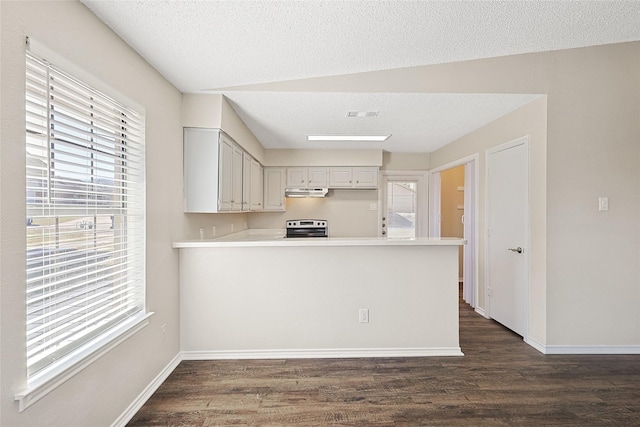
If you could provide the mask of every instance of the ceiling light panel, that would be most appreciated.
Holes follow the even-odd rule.
[[[392,135],[308,135],[307,138],[308,141],[363,141],[380,142],[385,141]]]

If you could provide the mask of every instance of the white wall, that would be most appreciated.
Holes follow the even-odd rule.
[[[311,357],[355,355],[376,356],[392,353],[398,355],[460,355],[458,333],[457,246],[321,246],[233,247],[181,248],[181,336],[182,348],[189,358],[256,357],[255,352],[272,357],[280,357],[284,354]],[[369,309],[369,323],[359,323],[358,314],[361,308]]]
[[[80,3],[75,1],[13,2],[1,1],[1,30],[0,173],[0,242],[1,364],[0,425],[8,426],[107,426],[116,420],[143,390],[179,353],[179,292],[178,253],[171,248],[171,242],[191,233],[189,223],[182,212],[182,160],[181,94]],[[26,387],[24,286],[25,278],[25,145],[25,35],[35,39],[142,106],[146,109],[147,195],[147,309],[155,313],[148,326],[20,414],[13,395]],[[165,323],[167,328],[165,341],[161,340],[161,327]]]
[[[410,170],[425,171],[430,169],[430,153],[399,153],[383,152],[383,165],[381,169],[392,170]]]
[[[323,150],[313,149],[303,150],[281,149],[270,149],[265,151],[265,160],[263,164],[266,166],[369,166],[381,166],[383,159],[383,152],[380,150]]]
[[[570,50],[554,56],[553,73],[549,92],[548,117],[548,190],[547,194],[548,318],[548,343],[556,345],[640,345],[640,182],[640,42],[598,48]],[[599,196],[609,196],[610,212],[597,212]]]

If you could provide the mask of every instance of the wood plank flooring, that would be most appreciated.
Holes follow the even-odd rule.
[[[460,308],[460,340],[465,357],[211,361],[183,361],[134,417],[128,426],[403,426],[640,426],[640,356],[585,356],[543,355],[524,343],[521,338],[495,322],[482,318],[462,302]]]

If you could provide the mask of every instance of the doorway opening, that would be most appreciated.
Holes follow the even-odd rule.
[[[430,205],[429,236],[434,237],[453,237],[464,238],[467,243],[460,249],[459,276],[462,283],[462,296],[464,301],[476,310],[480,314],[486,317],[484,311],[478,307],[477,300],[478,268],[478,250],[477,246],[478,236],[477,214],[478,204],[478,170],[477,166],[478,154],[441,166],[431,171],[430,178]]]

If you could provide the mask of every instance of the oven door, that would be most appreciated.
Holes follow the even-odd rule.
[[[286,231],[286,237],[291,238],[298,238],[321,237],[327,237],[326,228],[310,228],[303,227],[299,228],[288,228]]]

